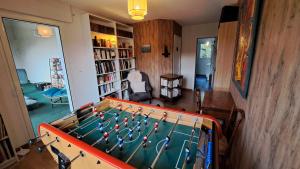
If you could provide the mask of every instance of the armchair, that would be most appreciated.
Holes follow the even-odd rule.
[[[139,102],[143,101],[147,101],[148,99],[149,103],[151,103],[152,97],[152,88],[150,83],[149,78],[147,74],[143,72],[140,72],[142,76],[142,82],[145,82],[145,92],[137,92],[135,93],[132,88],[130,84],[135,82],[129,81],[128,86],[128,88],[129,100]]]

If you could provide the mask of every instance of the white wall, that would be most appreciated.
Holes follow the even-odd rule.
[[[9,20],[5,20],[4,23],[6,28],[9,25],[10,29],[5,29],[9,32],[9,38],[15,63],[17,69],[25,69],[28,77],[28,79],[31,83],[46,82],[51,82],[50,74],[49,59],[54,57],[57,58],[63,58],[61,51],[61,47],[57,40],[61,38],[55,33],[58,28],[53,27],[54,36],[47,38],[42,38],[35,35],[35,30],[36,24],[27,22]]]
[[[88,102],[99,102],[97,85],[96,72],[93,57],[90,35],[88,18],[82,16],[87,13],[87,12],[73,8],[72,10],[64,10],[70,7],[58,1],[50,0],[23,0],[20,4],[20,0],[0,0],[0,17],[16,18],[16,19],[49,24],[59,26],[64,54],[66,67],[69,80],[72,99],[75,109]],[[1,83],[0,89],[10,91],[6,96],[0,95],[0,100],[8,100],[0,105],[1,113],[5,114],[5,125],[8,127],[12,137],[12,141],[15,147],[19,147],[27,142],[29,138],[33,136],[30,120],[26,111],[23,98],[18,97],[22,92],[20,88],[12,86],[17,80],[15,74],[11,78],[1,79],[3,80],[12,81],[10,85]],[[5,34],[1,28],[0,31],[0,35],[4,42],[3,47],[5,54],[0,55],[0,64],[8,70],[13,68],[10,59],[1,58],[10,56],[10,50],[8,44],[5,39]],[[33,7],[36,9],[28,10],[21,10],[26,6]],[[71,21],[66,22],[66,16],[71,16]],[[59,2],[64,8],[60,8]],[[15,118],[17,113],[19,118]],[[13,73],[11,72],[6,72],[6,74]],[[0,26],[3,26],[1,22],[0,21]],[[8,59],[8,63],[4,62]],[[43,9],[47,7],[44,11]]]
[[[207,23],[209,24],[205,24],[193,25],[183,26],[182,31],[182,44],[181,65],[181,73],[184,77],[183,87],[189,89],[194,89],[195,68],[196,60],[196,50],[197,38],[206,37],[216,37],[217,35],[218,27],[218,23]]]

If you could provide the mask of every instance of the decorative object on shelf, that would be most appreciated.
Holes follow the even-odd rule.
[[[164,52],[161,54],[165,57],[169,57],[170,54],[168,50],[168,48],[165,44],[164,48]]]
[[[145,15],[147,15],[147,0],[128,0],[128,12],[132,19],[135,20],[143,20]]]
[[[36,31],[37,35],[44,38],[48,38],[53,36],[54,34],[53,35],[53,30],[50,26],[38,24],[36,27]]]
[[[50,73],[51,85],[52,87],[61,88],[65,87],[64,86],[64,78],[63,73],[62,64],[60,60],[60,58],[52,58],[50,59],[49,60]]]
[[[164,74],[166,75],[161,75],[160,80],[160,97],[163,98],[167,99],[169,101],[173,101],[178,98],[182,96],[182,85],[183,77],[182,75],[170,74]]]
[[[239,15],[240,15],[238,38],[236,50],[236,54],[234,60],[234,65],[233,69],[234,69],[232,77],[235,84],[241,95],[245,98],[247,97],[250,80],[252,63],[255,52],[255,43],[257,34],[258,26],[258,22],[260,10],[261,2],[258,0],[249,0],[251,1],[242,0],[240,7],[240,11]]]

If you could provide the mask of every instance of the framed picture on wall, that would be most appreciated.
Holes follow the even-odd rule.
[[[245,98],[247,97],[250,80],[252,63],[254,57],[255,51],[255,46],[258,28],[260,9],[261,4],[260,0],[241,0],[240,5],[239,16],[238,39],[236,45],[236,54],[234,58],[234,62],[232,79],[234,82],[241,95]]]

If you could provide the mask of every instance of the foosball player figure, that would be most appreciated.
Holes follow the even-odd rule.
[[[128,118],[126,117],[125,116],[124,121],[125,127],[129,126],[128,125]]]
[[[191,155],[190,151],[188,147],[185,147],[185,156],[186,162],[189,162],[190,161],[190,157]]]
[[[103,123],[99,122],[98,125],[98,129],[102,134],[104,131]]]
[[[108,132],[104,132],[104,135],[103,136],[105,140],[106,144],[110,143],[109,142],[108,137],[109,139],[109,133]]]
[[[115,120],[117,124],[119,121],[119,114],[117,113],[113,114],[115,115]]]
[[[140,132],[141,130],[141,122],[139,120],[137,123],[137,131]]]
[[[129,140],[132,140],[133,132],[133,131],[130,127],[128,132]]]
[[[165,145],[165,149],[166,151],[169,145],[170,139],[170,138],[168,135],[165,139],[164,143]]]
[[[118,137],[118,146],[120,151],[124,150],[123,149],[124,139],[122,137]]]
[[[98,112],[95,106],[94,108],[93,106],[92,111],[93,113],[97,113]]]
[[[163,114],[163,122],[166,122],[167,114],[165,111]]]
[[[132,115],[132,121],[136,120],[135,119],[136,114],[135,111]]]
[[[155,133],[157,133],[158,129],[158,125],[159,125],[157,121],[156,123],[155,121],[154,126]]]
[[[103,112],[101,112],[100,111],[99,116],[102,121],[104,121],[104,116]]]
[[[145,136],[143,138],[143,146],[145,149],[147,142],[148,138],[149,137]]]
[[[144,125],[147,126],[148,122],[148,120],[149,116],[145,114],[144,121]]]
[[[115,128],[115,132],[116,132],[118,136],[119,133],[119,128],[120,128],[119,124],[116,124],[114,128]]]

